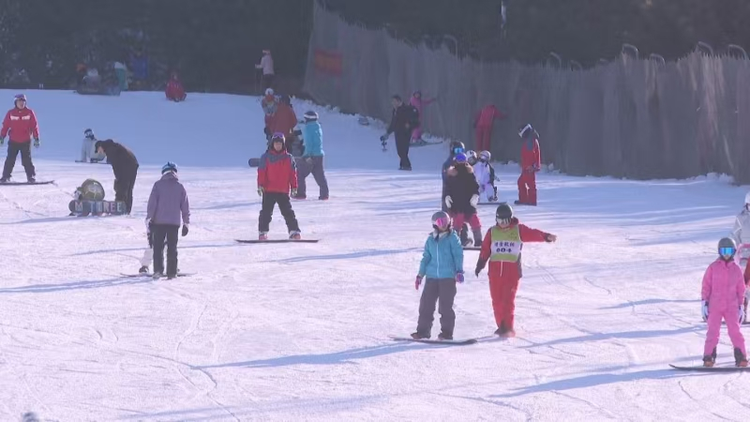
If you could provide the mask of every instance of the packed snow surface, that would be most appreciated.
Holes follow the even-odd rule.
[[[321,238],[319,244],[236,244],[233,239],[256,238],[260,199],[256,193],[256,173],[246,162],[263,152],[262,114],[258,97],[190,94],[185,104],[168,103],[161,93],[125,93],[119,97],[81,96],[67,92],[31,91],[26,93],[40,123],[42,148],[33,151],[39,180],[55,179],[54,185],[0,187],[0,231],[2,238],[0,301],[0,420],[17,420],[27,411],[46,421],[196,421],[200,420],[377,421],[593,421],[597,420],[666,421],[750,420],[750,373],[709,374],[674,371],[667,364],[699,364],[706,329],[700,318],[700,279],[715,255],[717,239],[728,234],[748,187],[735,187],[718,177],[648,182],[572,177],[550,173],[539,175],[539,207],[515,209],[522,223],[559,235],[556,244],[528,244],[524,249],[524,275],[517,298],[515,339],[496,340],[486,272],[474,277],[477,252],[465,252],[466,282],[458,287],[456,338],[480,338],[471,346],[435,346],[391,341],[389,335],[407,335],[415,329],[419,297],[413,283],[433,212],[440,208],[440,167],[447,154],[446,144],[412,149],[413,172],[400,172],[392,138],[387,153],[380,150],[381,123],[361,127],[357,117],[295,101],[298,116],[311,107],[321,114],[331,200],[293,202],[305,238]],[[136,273],[146,242],[144,219],[148,195],[164,161],[175,161],[190,198],[193,220],[189,235],[179,240],[180,270],[197,274],[169,281],[121,277],[120,273]],[[132,217],[67,217],[71,193],[88,177],[101,181],[113,199],[111,167],[76,163],[84,129],[91,127],[99,138],[113,138],[131,147],[141,162]],[[515,200],[517,166],[497,166],[501,199]],[[277,209],[271,227],[271,238],[286,238],[286,228]],[[726,332],[719,346],[719,361],[733,362]],[[493,223],[494,206],[479,209],[485,230]],[[307,198],[317,198],[318,189],[310,176]],[[0,91],[10,109],[14,91]],[[19,159],[14,176],[24,178]],[[439,333],[438,314],[432,335]]]

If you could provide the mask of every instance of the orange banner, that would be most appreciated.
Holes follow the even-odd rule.
[[[342,73],[342,57],[340,53],[317,49],[314,52],[314,63],[316,70],[336,76],[340,76]]]

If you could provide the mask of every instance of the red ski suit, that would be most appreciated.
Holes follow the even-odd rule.
[[[537,205],[537,195],[536,178],[535,174],[541,169],[541,158],[539,142],[536,138],[530,138],[527,140],[523,140],[521,151],[521,174],[518,180],[519,202],[523,204],[532,205]]]
[[[489,283],[493,309],[497,327],[507,330],[514,330],[514,320],[515,298],[519,283],[522,276],[521,259],[521,250],[524,242],[547,242],[549,234],[545,232],[531,228],[519,223],[517,218],[513,218],[510,225],[504,229],[497,225],[489,229],[484,237],[477,265],[477,273],[481,270],[489,260]]]
[[[493,105],[488,105],[481,110],[477,115],[474,122],[476,139],[476,145],[475,149],[478,153],[485,150],[489,151],[491,147],[491,137],[493,124],[495,119],[504,119],[506,116],[502,113]]]

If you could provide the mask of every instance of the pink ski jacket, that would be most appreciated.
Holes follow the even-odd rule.
[[[738,308],[743,304],[745,291],[745,286],[742,269],[733,261],[727,262],[720,258],[709,265],[703,277],[701,298],[709,303],[709,311],[714,310],[722,310],[734,308]]]

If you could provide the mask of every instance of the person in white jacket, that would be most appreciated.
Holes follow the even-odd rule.
[[[263,50],[263,56],[261,59],[260,63],[256,65],[256,69],[262,69],[262,76],[263,88],[267,89],[272,87],[274,76],[274,65],[270,50]]]
[[[491,160],[491,153],[488,151],[481,151],[478,157],[479,159],[473,167],[475,176],[480,189],[479,198],[482,203],[498,201],[497,193],[497,189],[494,185],[495,179],[495,172],[490,162]]]
[[[738,246],[739,257],[743,266],[747,265],[748,258],[750,258],[750,191],[746,196],[743,210],[737,215],[731,236],[735,241]],[[750,281],[750,270],[746,267],[745,274],[746,282]],[[744,248],[741,246],[746,245]]]
[[[94,146],[97,140],[91,128],[84,131],[84,138],[82,144],[80,160],[79,162],[92,163],[96,163],[101,161],[106,157],[102,155],[97,153]]]

